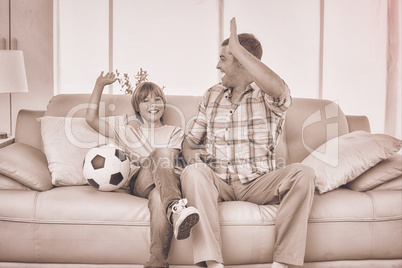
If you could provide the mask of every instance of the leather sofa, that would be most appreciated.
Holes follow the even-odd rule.
[[[127,190],[120,189],[112,192],[100,192],[88,185],[51,187],[43,191],[32,189],[14,181],[11,187],[0,189],[0,267],[93,267],[97,265],[104,267],[141,267],[149,258],[150,233],[147,200],[128,194]],[[306,253],[304,267],[402,267],[402,190],[371,190],[363,192],[353,191],[343,186],[323,194],[316,192],[309,220]],[[224,260],[226,267],[271,267],[273,251],[276,205],[259,206],[251,203],[237,201],[221,203],[219,207]],[[302,161],[309,153],[304,144],[311,148],[317,148],[329,139],[358,130],[370,131],[369,120],[364,116],[346,116],[336,104],[337,117],[325,118],[326,107],[334,104],[326,100],[293,98],[293,106],[289,110],[277,152],[277,166]],[[89,99],[89,94],[54,95],[45,111],[21,110],[18,116],[14,143],[0,150],[8,150],[12,156],[21,144],[34,150],[41,164],[29,167],[33,170],[47,167],[46,156],[43,150],[40,124],[37,119],[43,116],[64,117],[70,115],[73,108],[86,103]],[[163,120],[165,124],[179,125],[187,129],[196,113],[201,97],[187,96],[167,96],[168,103]],[[173,241],[169,258],[171,267],[193,267],[191,236],[188,240]],[[105,116],[124,114],[133,115],[129,95],[104,95],[101,102],[105,104]],[[323,115],[307,127],[303,122],[317,112]],[[76,117],[84,117],[85,109],[81,107],[72,114]],[[0,174],[0,179],[12,181],[12,176]],[[29,160],[21,159],[27,165]],[[327,127],[336,124],[336,128]]]

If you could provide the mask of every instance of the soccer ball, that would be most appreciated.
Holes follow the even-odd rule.
[[[116,147],[111,147],[103,146],[93,148],[88,151],[84,160],[83,167],[83,174],[89,185],[101,191],[113,191],[123,186],[128,181],[130,170],[130,162],[124,151]]]

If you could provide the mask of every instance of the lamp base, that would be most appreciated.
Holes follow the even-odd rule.
[[[4,139],[8,138],[8,134],[5,132],[0,132],[0,139]]]

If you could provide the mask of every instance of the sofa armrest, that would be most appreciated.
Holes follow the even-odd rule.
[[[345,115],[348,123],[349,132],[357,131],[362,130],[371,133],[371,130],[369,120],[367,116]]]
[[[28,145],[39,150],[42,148],[42,144],[40,124],[37,119],[44,116],[45,111],[39,110],[27,110],[23,109],[18,112],[15,134],[15,143],[23,143]]]
[[[9,138],[0,139],[0,149],[5,147],[13,143],[14,143],[14,137],[7,137]]]

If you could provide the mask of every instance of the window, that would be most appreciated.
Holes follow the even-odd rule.
[[[261,41],[263,48],[263,56],[262,61],[266,64],[285,80],[291,90],[293,97],[300,97],[319,98],[319,73],[320,39],[319,23],[320,17],[319,2],[315,0],[300,1],[294,0],[269,1],[251,0],[246,1],[241,0],[225,1],[224,12],[224,21],[227,22],[234,16],[238,22],[238,33],[245,32],[253,33]],[[224,23],[224,36],[228,37],[230,33],[230,24]]]
[[[218,1],[179,0],[169,1],[162,0],[144,1],[114,0],[113,5],[113,67],[121,72],[133,75],[141,68],[145,69],[149,74],[148,79],[165,88],[165,94],[188,95],[200,95],[219,80],[218,72],[215,68],[219,54],[219,30],[217,26],[218,18]]]
[[[87,93],[92,92],[95,80],[102,70],[108,70],[109,37],[108,24],[108,19],[109,5],[108,0],[69,0],[67,1],[61,0],[54,3],[55,13],[56,44],[54,49],[55,53],[55,71],[56,77],[55,94],[66,93]]]
[[[56,49],[56,79],[55,94],[66,93],[91,93],[95,82],[101,71],[117,70],[121,73],[127,73],[130,77],[130,81],[134,83],[134,77],[141,67],[149,73],[148,79],[166,88],[164,93],[174,95],[202,95],[204,91],[214,84],[219,83],[219,73],[215,68],[219,54],[218,1],[178,0],[172,1],[156,0],[150,1],[110,0],[58,0],[57,9],[56,27],[58,34]],[[116,82],[112,88],[113,93],[122,93],[119,86]],[[110,35],[114,41],[109,42]]]
[[[402,104],[397,99],[388,97],[393,103],[392,107],[399,107],[386,112],[386,97],[389,87],[387,82],[389,69],[389,34],[396,34],[393,40],[400,40],[400,30],[389,32],[389,25],[400,23],[401,11],[395,12],[396,22],[390,22],[390,1],[374,0],[356,0],[352,2],[345,0],[266,0],[154,0],[150,1],[134,0],[55,0],[55,61],[56,76],[55,94],[66,93],[91,93],[99,72],[119,69],[119,73],[128,73],[132,79],[141,67],[149,73],[148,79],[164,87],[166,95],[201,95],[210,87],[220,81],[220,74],[215,68],[218,61],[221,41],[229,36],[229,20],[236,16],[238,24],[238,32],[252,32],[260,39],[264,50],[263,61],[286,81],[294,97],[313,98],[324,98],[338,102],[345,114],[368,115],[373,132],[384,132],[385,117],[391,113],[396,115]],[[107,93],[122,94],[119,86],[116,82]],[[400,96],[401,77],[399,74],[397,83],[396,95]],[[391,63],[398,68],[394,73],[400,73],[400,62]],[[400,51],[400,42],[395,51]]]

